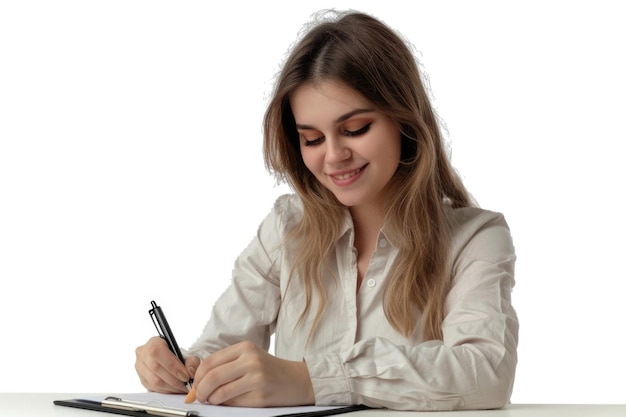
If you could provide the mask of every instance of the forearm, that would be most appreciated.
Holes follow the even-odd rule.
[[[516,361],[515,352],[504,348],[480,343],[449,346],[433,341],[415,347],[395,346],[385,339],[372,339],[356,345],[347,354],[323,354],[305,358],[308,365],[317,405],[338,404],[363,404],[373,407],[383,407],[401,410],[434,410],[498,408],[505,405],[510,397],[514,376]]]

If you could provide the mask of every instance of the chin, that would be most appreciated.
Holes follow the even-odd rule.
[[[342,198],[335,196],[340,203],[347,208],[350,208],[358,206],[363,203],[359,200],[355,200],[354,198]]]

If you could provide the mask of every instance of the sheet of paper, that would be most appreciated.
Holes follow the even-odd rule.
[[[203,404],[196,402],[189,404],[184,404],[185,395],[165,394],[148,392],[144,393],[118,394],[111,395],[127,400],[146,402],[158,402],[163,406],[198,411],[202,417],[273,417],[287,414],[308,412],[315,411],[322,411],[340,407],[325,407],[311,406],[289,407],[263,408],[234,407]],[[107,396],[89,397],[88,399],[96,401],[101,401]]]

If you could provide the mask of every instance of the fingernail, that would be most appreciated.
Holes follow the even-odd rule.
[[[187,395],[184,401],[187,404],[194,402],[196,399],[196,393],[195,388],[192,388]]]
[[[190,368],[189,366],[188,371],[192,378],[193,378],[193,375],[194,377],[196,371],[195,368],[191,367]]]
[[[177,374],[177,378],[182,382],[187,382],[189,379],[190,378],[181,371],[180,370]]]

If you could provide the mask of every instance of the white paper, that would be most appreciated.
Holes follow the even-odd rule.
[[[118,394],[112,394],[111,396],[127,400],[143,402],[154,402],[166,407],[198,411],[201,417],[271,417],[294,413],[298,413],[322,411],[341,407],[302,406],[296,407],[251,408],[247,407],[237,407],[212,405],[195,402],[190,404],[184,402],[186,395],[182,394],[165,394],[150,392],[144,393]],[[108,396],[101,396],[99,397],[91,397],[86,399],[100,402]]]

